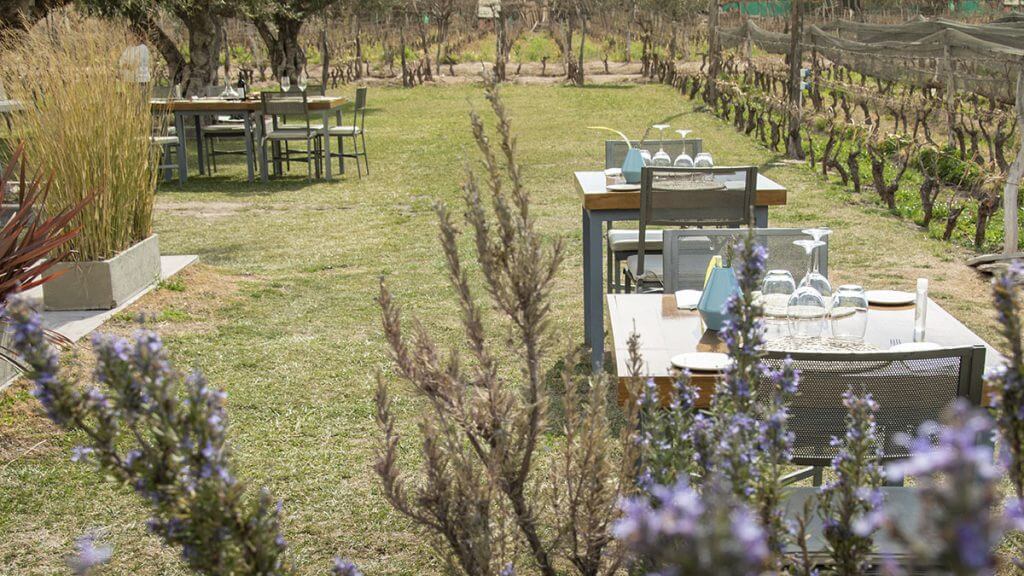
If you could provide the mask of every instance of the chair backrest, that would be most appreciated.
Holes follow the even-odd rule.
[[[753,217],[753,206],[756,190],[757,168],[752,166],[740,167],[688,168],[664,167],[643,167],[641,174],[640,206],[637,269],[638,277],[645,274],[646,230],[650,225],[690,227],[700,226],[723,227],[751,226]]]
[[[223,94],[227,87],[223,85],[209,85],[204,88],[203,93],[205,97],[213,97],[211,98],[219,97]]]
[[[151,86],[151,97],[158,99],[171,99],[176,96],[174,85],[168,85],[156,84]]]
[[[702,290],[707,265],[715,255],[726,257],[729,247],[748,234],[748,229],[677,229],[663,231],[663,286],[666,293],[684,289]],[[811,239],[799,228],[765,228],[754,230],[755,241],[768,250],[767,269],[788,270],[798,283],[806,272],[809,259],[804,249],[793,244],[794,240]],[[829,235],[823,238],[825,245],[815,251],[819,272],[828,277],[828,261]]]
[[[852,388],[857,394],[870,393],[879,406],[876,416],[877,433],[883,460],[906,458],[909,451],[898,441],[901,434],[916,434],[920,425],[928,421],[937,421],[946,407],[957,397],[966,398],[975,406],[982,402],[982,377],[985,348],[979,345],[912,352],[830,353],[768,352],[764,360],[771,369],[778,370],[788,356],[800,375],[797,395],[790,405],[787,427],[794,435],[793,463],[802,466],[828,466],[840,447],[832,444],[832,437],[842,439],[845,433],[847,409],[843,405],[843,393]],[[768,403],[772,384],[766,376],[759,384],[759,398]]]
[[[367,94],[367,87],[358,87],[356,90],[355,102],[354,105],[354,110],[358,112],[364,112],[366,108]]]
[[[693,158],[702,151],[702,139],[686,138],[688,139],[662,140],[647,140],[637,147],[648,151],[653,156],[661,147],[674,159],[684,151]],[[622,167],[628,148],[627,144],[621,140],[607,140],[605,144],[605,169]]]
[[[272,118],[272,126],[277,129],[277,120],[279,116],[298,116],[305,124],[309,131],[309,107],[307,94],[303,92],[266,92],[261,92],[261,103],[263,114]]]

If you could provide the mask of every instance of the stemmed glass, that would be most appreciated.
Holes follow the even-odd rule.
[[[651,126],[659,131],[659,139],[660,143],[658,152],[653,155],[651,162],[651,166],[665,167],[672,166],[673,162],[669,154],[663,149],[664,135],[664,130],[670,126],[662,123]]]
[[[808,256],[808,271],[804,278],[788,300],[787,314],[789,318],[792,335],[798,338],[816,338],[822,335],[829,302],[819,289],[820,283],[812,276],[814,250],[825,242],[813,240],[795,240],[794,244],[803,248]],[[829,295],[832,290],[828,287]]]
[[[652,166],[652,158],[649,150],[641,148],[639,149],[643,162],[645,166]]]
[[[694,159],[694,163],[696,167],[706,168],[710,168],[714,166],[714,162],[712,156],[706,152],[702,152],[697,154],[696,158]]]
[[[305,92],[308,85],[308,76],[305,69],[303,69],[300,74],[297,80],[298,82],[298,87],[300,91]]]
[[[280,78],[280,84],[281,92],[289,92],[291,84],[290,83],[290,78],[286,70],[282,70]]]
[[[673,165],[677,167],[689,168],[694,166],[693,158],[686,153],[684,144],[684,148],[680,155],[674,160]],[[683,141],[686,137],[692,130],[683,130],[675,130]]]
[[[825,298],[830,298],[832,294],[832,288],[830,283],[824,275],[820,273],[819,260],[812,251],[807,275],[802,279],[801,284],[809,284],[815,287]],[[816,243],[814,249],[820,248],[827,245],[822,239],[831,234],[831,230],[827,228],[812,228],[803,230],[802,232],[811,236]]]

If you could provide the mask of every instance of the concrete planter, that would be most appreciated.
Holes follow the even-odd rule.
[[[94,310],[115,308],[160,279],[161,266],[158,236],[155,234],[107,260],[87,262],[66,262],[55,265],[54,271],[64,271],[60,276],[43,284],[43,303],[47,310]]]

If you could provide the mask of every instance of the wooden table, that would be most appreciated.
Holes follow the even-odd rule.
[[[674,295],[650,294],[611,294],[607,295],[611,336],[615,358],[614,373],[618,380],[620,401],[626,397],[629,374],[627,367],[628,357],[627,341],[634,328],[641,336],[640,348],[647,375],[652,376],[660,387],[670,387],[674,377],[669,360],[673,355],[690,352],[725,352],[726,348],[715,332],[705,330],[698,312],[677,309]],[[929,300],[926,320],[925,337],[927,341],[946,346],[984,346],[985,370],[1001,365],[1004,361],[1002,355],[936,303]],[[897,308],[869,308],[865,342],[881,350],[889,349],[895,339],[903,343],[913,342],[914,307]],[[705,407],[717,379],[716,375],[694,375],[690,381],[700,389],[700,406]]]
[[[576,171],[575,176],[575,187],[581,198],[582,219],[584,293],[584,330],[585,344],[591,346],[592,354],[591,361],[595,371],[600,370],[603,363],[604,344],[603,277],[603,224],[607,222],[626,221],[635,221],[639,220],[640,191],[607,191],[604,171]],[[787,201],[787,191],[785,187],[759,173],[755,201],[755,226],[768,227],[768,207],[785,205]]]
[[[187,178],[187,162],[185,154],[186,136],[184,126],[184,116],[193,116],[195,123],[198,157],[199,174],[205,174],[201,117],[211,115],[223,115],[238,114],[243,116],[243,125],[245,133],[248,180],[254,182],[256,159],[254,144],[261,141],[263,128],[262,105],[259,100],[232,100],[221,98],[197,98],[178,100],[156,99],[151,100],[151,109],[157,112],[172,112],[175,117],[175,125],[179,141],[178,152],[179,165],[185,168],[181,171],[180,180],[183,184]],[[309,110],[320,115],[324,140],[325,175],[328,180],[332,179],[330,140],[329,133],[331,113],[335,115],[337,124],[341,124],[341,107],[349,100],[340,96],[308,96]],[[259,162],[261,178],[265,183],[268,179],[265,152],[262,145],[259,145]]]

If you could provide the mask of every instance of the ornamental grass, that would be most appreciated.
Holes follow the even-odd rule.
[[[70,259],[76,261],[106,260],[151,235],[159,149],[149,142],[155,123],[149,109],[150,87],[138,84],[118,63],[125,48],[138,43],[122,23],[85,17],[74,13],[62,13],[22,34],[7,38],[0,48],[0,77],[11,98],[23,102],[23,108],[14,118],[15,130],[25,142],[25,152],[41,172],[53,177],[46,207],[51,212],[63,211],[80,204],[87,193],[94,192],[94,199],[71,223],[82,230],[70,243]]]

